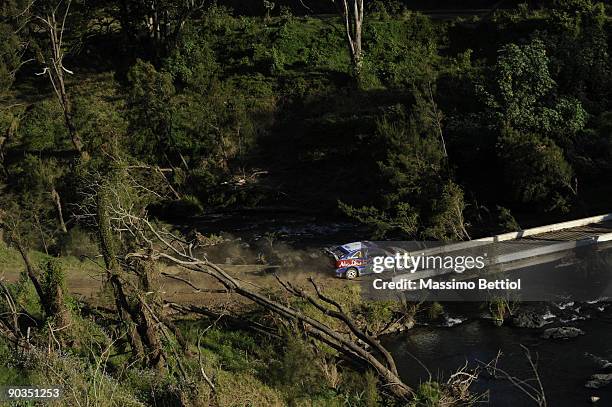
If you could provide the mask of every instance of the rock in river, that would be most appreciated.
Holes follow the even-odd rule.
[[[586,333],[580,329],[573,327],[558,327],[556,328],[550,328],[545,330],[542,335],[542,338],[547,339],[567,339],[577,337]]]
[[[612,368],[612,362],[599,356],[592,354],[588,352],[585,352],[585,356],[593,361],[598,367],[600,369],[604,370]]]
[[[519,314],[512,319],[512,322],[514,326],[522,328],[540,328],[546,324],[544,316],[534,311],[528,311]]]
[[[612,374],[593,374],[585,385],[585,387],[594,389],[598,389],[608,385],[612,382]]]

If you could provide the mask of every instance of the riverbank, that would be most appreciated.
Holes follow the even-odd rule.
[[[598,405],[606,406],[612,403],[612,386],[605,386],[599,389],[585,387],[592,374],[611,373],[612,364],[606,364],[612,357],[612,308],[609,303],[585,304],[562,302],[557,305],[540,306],[546,324],[538,328],[517,328],[510,323],[500,327],[494,325],[492,320],[473,316],[467,317],[465,313],[442,317],[439,322],[427,325],[419,324],[407,333],[385,339],[385,344],[394,355],[403,379],[414,385],[429,380],[443,380],[465,364],[473,368],[496,359],[501,351],[497,367],[520,379],[530,379],[530,384],[535,384],[534,376],[521,345],[527,346],[537,361],[538,373],[542,381],[549,406],[572,407],[591,405],[591,397],[599,397]],[[475,393],[487,393],[490,405],[497,407],[510,407],[534,405],[528,397],[507,380],[489,375],[485,369],[471,388]],[[545,330],[556,326],[571,326],[582,330],[585,334],[567,339],[543,339]],[[421,362],[416,364],[415,358]]]

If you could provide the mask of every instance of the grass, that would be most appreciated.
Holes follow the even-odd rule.
[[[88,280],[90,284],[92,277],[100,275],[103,270],[101,259],[86,259],[82,260],[73,256],[62,256],[57,259],[65,273],[65,278],[74,281]],[[9,247],[2,241],[0,241],[0,277],[11,282],[17,281],[21,272],[26,270],[21,256],[15,248]],[[30,260],[36,267],[50,257],[39,251],[30,251]]]

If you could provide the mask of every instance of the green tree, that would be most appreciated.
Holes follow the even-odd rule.
[[[380,172],[374,183],[382,186],[374,194],[380,197],[373,205],[356,208],[341,202],[341,207],[347,214],[372,227],[376,238],[387,236],[410,238],[416,237],[442,239],[440,240],[468,238],[464,225],[463,212],[465,206],[461,189],[449,177],[444,153],[440,139],[434,129],[421,126],[415,115],[407,116],[400,107],[394,114],[384,116],[378,123],[375,141]]]
[[[572,98],[561,97],[555,96],[556,84],[551,75],[549,68],[549,61],[543,41],[534,40],[525,45],[508,44],[500,49],[498,59],[493,71],[493,76],[489,90],[482,92],[493,119],[499,128],[510,127],[525,132],[533,132],[552,135],[556,134],[561,135],[572,134],[584,127],[587,118],[587,114],[578,101]]]
[[[550,62],[543,41],[536,39],[525,45],[508,44],[500,49],[488,91],[483,92],[490,117],[498,131],[497,153],[509,186],[509,196],[523,204],[534,203],[546,210],[569,210],[570,196],[577,193],[572,168],[566,157],[571,157],[576,134],[584,128],[588,117],[580,102],[573,98],[558,96],[557,87],[549,68]]]
[[[18,202],[21,207],[20,215],[23,222],[31,224],[32,228],[28,233],[22,232],[26,243],[31,247],[41,248],[48,253],[56,244],[61,234],[67,232],[62,199],[59,192],[62,179],[66,169],[54,159],[42,159],[29,153],[25,158],[9,168],[9,174],[12,181],[10,185],[10,200]]]
[[[172,136],[172,121],[173,117],[171,103],[175,90],[171,75],[166,72],[158,72],[151,63],[138,60],[128,73],[128,79],[130,83],[130,90],[127,101],[128,115],[128,132],[130,136],[129,146],[135,155],[149,162],[168,162],[170,158],[168,154],[175,152]]]
[[[435,82],[437,67],[442,61],[438,53],[439,41],[435,26],[428,17],[415,13],[400,19],[388,19],[380,21],[373,20],[364,27],[364,38],[367,42],[367,48],[363,59],[364,67],[362,71],[375,73],[380,82],[388,87],[401,89],[419,87],[429,81]]]
[[[494,74],[494,89],[487,101],[489,107],[494,110],[500,122],[523,130],[527,130],[542,126],[538,122],[545,117],[545,112],[541,102],[545,96],[551,92],[555,84],[548,71],[548,59],[542,42],[538,41],[523,47],[511,43],[500,50]]]
[[[572,185],[573,170],[565,158],[562,150],[549,138],[530,133],[521,133],[512,129],[505,129],[498,143],[499,153],[499,158],[503,164],[505,181],[509,185],[512,196],[520,202],[525,203],[535,203],[545,210],[567,210],[569,205],[567,195],[576,191]]]
[[[20,39],[16,34],[12,26],[3,22],[0,22],[0,95],[4,96],[13,83],[16,71],[19,67],[21,63],[21,55],[20,50],[22,45]]]
[[[156,61],[161,61],[177,44],[184,28],[188,21],[200,17],[204,13],[208,5],[212,3],[206,0],[128,0],[120,2],[117,13],[125,38],[130,41],[139,42],[143,34],[153,48],[153,56]]]
[[[176,47],[164,61],[164,69],[171,73],[174,79],[180,83],[201,92],[206,92],[217,78],[220,70],[211,42],[214,40],[206,29],[197,29],[193,24],[189,24],[185,29]]]
[[[65,127],[61,108],[57,102],[51,99],[46,99],[31,105],[22,116],[17,134],[20,136],[20,142],[23,147],[31,151],[37,151],[70,150],[70,139]]]
[[[15,76],[19,69],[26,61],[23,56],[27,48],[27,42],[21,38],[20,29],[23,23],[22,19],[20,15],[25,5],[20,1],[4,1],[0,7],[0,11],[2,18],[0,21],[0,165],[4,167],[4,149],[6,144],[13,140],[18,126],[21,107],[14,99],[11,89],[15,79]]]
[[[554,3],[545,29],[535,34],[544,41],[549,52],[551,62],[550,67],[552,75],[556,78],[559,85],[559,90],[566,94],[574,95],[579,100],[592,112],[597,113],[609,108],[612,84],[612,68],[609,52],[609,17],[603,2],[593,2],[589,0],[567,0]]]

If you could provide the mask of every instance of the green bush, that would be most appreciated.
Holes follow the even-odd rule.
[[[410,402],[409,407],[438,407],[442,398],[444,394],[438,383],[432,382],[427,382],[420,384],[415,395],[414,400]]]
[[[54,149],[62,149],[66,150],[70,148],[70,141],[64,122],[63,112],[58,102],[55,98],[50,98],[34,104],[21,120],[19,131],[23,145],[29,150],[40,151]]]
[[[61,250],[64,255],[78,258],[82,260],[85,258],[90,258],[92,259],[99,254],[99,249],[95,237],[92,236],[90,232],[77,226],[69,230],[68,234],[63,236],[61,242]]]
[[[573,170],[566,160],[562,149],[552,140],[532,133],[524,134],[511,129],[505,129],[499,142],[499,156],[503,163],[504,175],[512,197],[522,203],[539,205],[539,207],[547,211],[568,211],[572,189]]]
[[[206,91],[217,78],[220,68],[216,60],[216,55],[207,37],[206,32],[196,29],[191,23],[185,29],[178,45],[164,62],[165,69],[172,75],[174,79],[183,85],[202,91]]]
[[[310,344],[306,342],[295,333],[287,336],[283,355],[278,364],[271,366],[269,374],[272,378],[272,382],[279,384],[281,388],[285,389],[285,393],[288,399],[292,402],[304,397],[313,396],[321,392],[324,388],[325,380],[320,369],[314,361],[320,356],[315,355]]]

